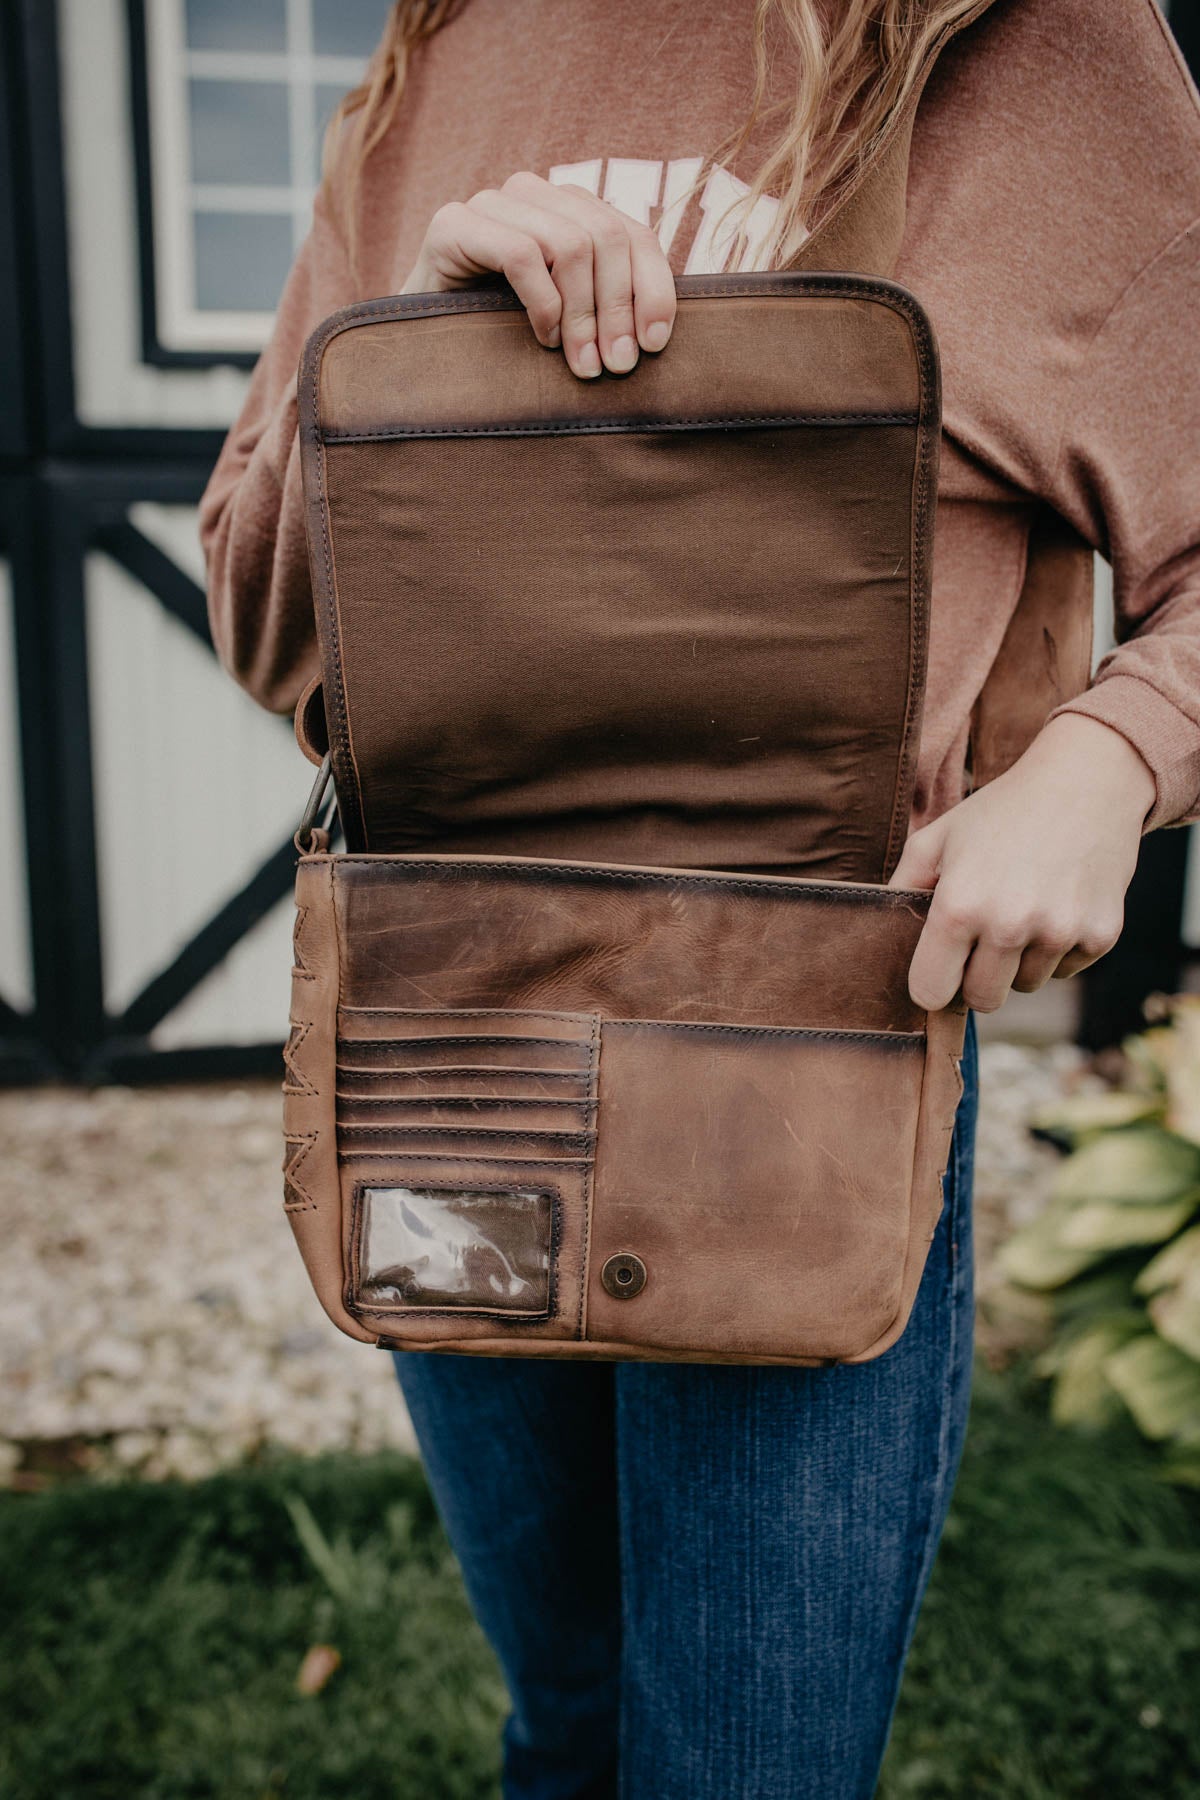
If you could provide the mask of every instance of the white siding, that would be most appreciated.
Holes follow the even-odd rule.
[[[266,715],[235,687],[202,644],[119,566],[101,553],[90,555],[86,572],[95,788],[106,1006],[119,1012],[293,830],[308,791],[310,772],[285,722]],[[289,910],[286,903],[157,1031],[155,1043],[258,1041],[286,1035]],[[136,520],[183,564],[195,561],[193,512],[187,508],[140,507]]]
[[[26,862],[18,726],[10,572],[6,561],[0,561],[0,994],[9,1004],[25,1010],[33,1004],[25,876]]]

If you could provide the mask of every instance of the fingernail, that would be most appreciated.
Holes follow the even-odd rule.
[[[555,325],[548,331],[546,340],[548,347],[557,349],[561,344],[561,330],[559,326]]]
[[[599,375],[601,370],[601,361],[596,343],[592,341],[582,347],[577,356],[576,363],[576,373],[585,378],[593,378]]]
[[[608,366],[615,372],[627,372],[633,368],[638,358],[638,345],[632,336],[622,336],[614,341],[608,357]]]
[[[662,321],[654,321],[647,326],[644,333],[644,345],[647,350],[653,352],[661,351],[668,340],[670,333],[670,326]]]

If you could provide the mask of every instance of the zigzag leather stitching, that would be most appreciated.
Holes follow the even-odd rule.
[[[306,906],[297,905],[292,937],[293,949],[293,964],[292,973],[293,979],[313,980],[317,979],[315,972],[309,969],[306,963],[300,946],[300,942],[310,909]]]
[[[299,1199],[285,1199],[284,1208],[286,1212],[318,1210],[318,1202],[298,1178],[300,1168],[318,1139],[319,1132],[298,1133],[285,1131],[285,1144],[292,1154],[285,1156],[283,1168],[285,1191],[298,1195]]]
[[[298,1065],[296,1058],[312,1028],[312,1021],[303,1022],[293,1018],[289,1020],[290,1030],[289,1037],[283,1049],[283,1057],[286,1069],[293,1080],[284,1080],[283,1093],[318,1098],[320,1090]]]

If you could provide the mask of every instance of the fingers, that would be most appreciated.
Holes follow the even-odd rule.
[[[661,351],[668,341],[675,321],[677,301],[674,279],[656,234],[649,226],[627,219],[631,259],[636,337],[641,348],[653,353]]]
[[[501,189],[483,190],[466,203],[442,207],[433,219],[405,292],[469,285],[485,272],[502,272],[526,308],[538,342],[549,348],[561,346],[570,368],[579,377],[592,380],[604,367],[614,373],[629,373],[643,350],[658,352],[669,339],[676,313],[675,282],[655,232],[579,187],[554,185],[528,172],[511,176]]]
[[[551,217],[579,236],[586,259],[579,273],[580,315],[570,326],[586,341],[587,374],[599,374],[601,364],[615,373],[628,373],[638,361],[639,347],[635,333],[632,258],[627,220],[613,208],[603,204],[581,188],[547,186],[549,190],[542,203]],[[568,323],[564,321],[564,346],[566,350]],[[564,312],[568,311],[564,289]]]
[[[549,348],[558,347],[562,300],[537,241],[518,226],[471,204],[452,203],[438,210],[428,229],[420,258],[402,292],[440,291],[466,285],[487,272],[503,273],[525,307],[538,340]]]
[[[994,903],[974,906],[957,901],[955,895],[944,887],[937,890],[910,969],[909,986],[914,1002],[928,1011],[947,1005],[961,988],[963,1001],[975,1011],[992,1012],[1000,1007],[1012,989],[1026,994],[1039,990],[1050,978],[1067,978],[1094,963],[1117,942],[1121,921],[1083,919],[1016,909],[1007,919]]]
[[[557,306],[554,326],[568,364],[576,375],[588,380],[599,374],[602,364],[597,342],[593,241],[584,227],[571,217],[524,201],[508,191],[485,190],[468,201],[467,210],[474,216],[494,221],[525,239],[556,296]],[[537,324],[531,313],[531,323],[543,343]]]
[[[967,963],[975,946],[975,933],[970,924],[945,905],[939,906],[939,896],[936,892],[915,951],[909,972],[909,992],[915,1004],[925,1010],[937,1011],[951,1003],[961,987]]]
[[[997,1010],[1008,996],[1021,959],[1020,950],[1003,948],[985,941],[977,943],[966,962],[961,981],[963,1001],[975,1011],[989,1013]]]
[[[655,233],[576,184],[551,184],[528,172],[520,172],[504,182],[503,196],[550,216],[549,249],[564,225],[573,233],[582,234],[590,247],[590,267],[584,266],[583,300],[578,320],[570,323],[570,334],[595,345],[600,363],[615,373],[627,373],[636,363],[640,349],[655,351],[667,343],[674,320],[676,304],[673,276]],[[564,350],[568,340],[568,321],[564,318]],[[564,290],[564,313],[571,311]],[[551,271],[557,279],[557,265],[551,260]]]
[[[945,833],[940,820],[910,835],[906,842],[899,862],[887,885],[893,888],[928,891],[935,888],[940,870]]]

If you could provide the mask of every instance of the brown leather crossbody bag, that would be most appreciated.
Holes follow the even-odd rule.
[[[322,684],[302,701],[297,729],[313,755],[327,747],[347,849],[336,855],[310,813],[300,837],[292,1013],[285,1086],[286,1208],[322,1305],[345,1332],[385,1346],[497,1354],[779,1363],[869,1360],[903,1332],[934,1231],[960,1086],[963,1007],[927,1015],[910,1000],[906,977],[929,897],[888,888],[909,820],[923,694],[940,422],[939,368],[930,325],[912,294],[880,276],[801,268],[774,274],[682,279],[672,344],[628,375],[581,383],[537,344],[513,295],[497,289],[366,302],[334,316],[311,339],[300,374],[301,444]],[[808,254],[873,269],[895,248],[896,172],[905,138]]]
[[[828,274],[684,280],[671,352],[622,378],[584,385],[537,346],[513,297],[494,291],[369,303],[334,317],[309,345],[301,386],[302,444],[332,764],[348,853],[303,839],[286,1100],[288,1214],[325,1308],[351,1334],[390,1345],[497,1353],[796,1362],[876,1356],[904,1328],[934,1228],[959,1086],[962,1009],[926,1016],[907,996],[907,972],[927,898],[886,888],[907,825],[921,708],[939,425],[937,361],[929,326],[911,296],[887,282]]]

